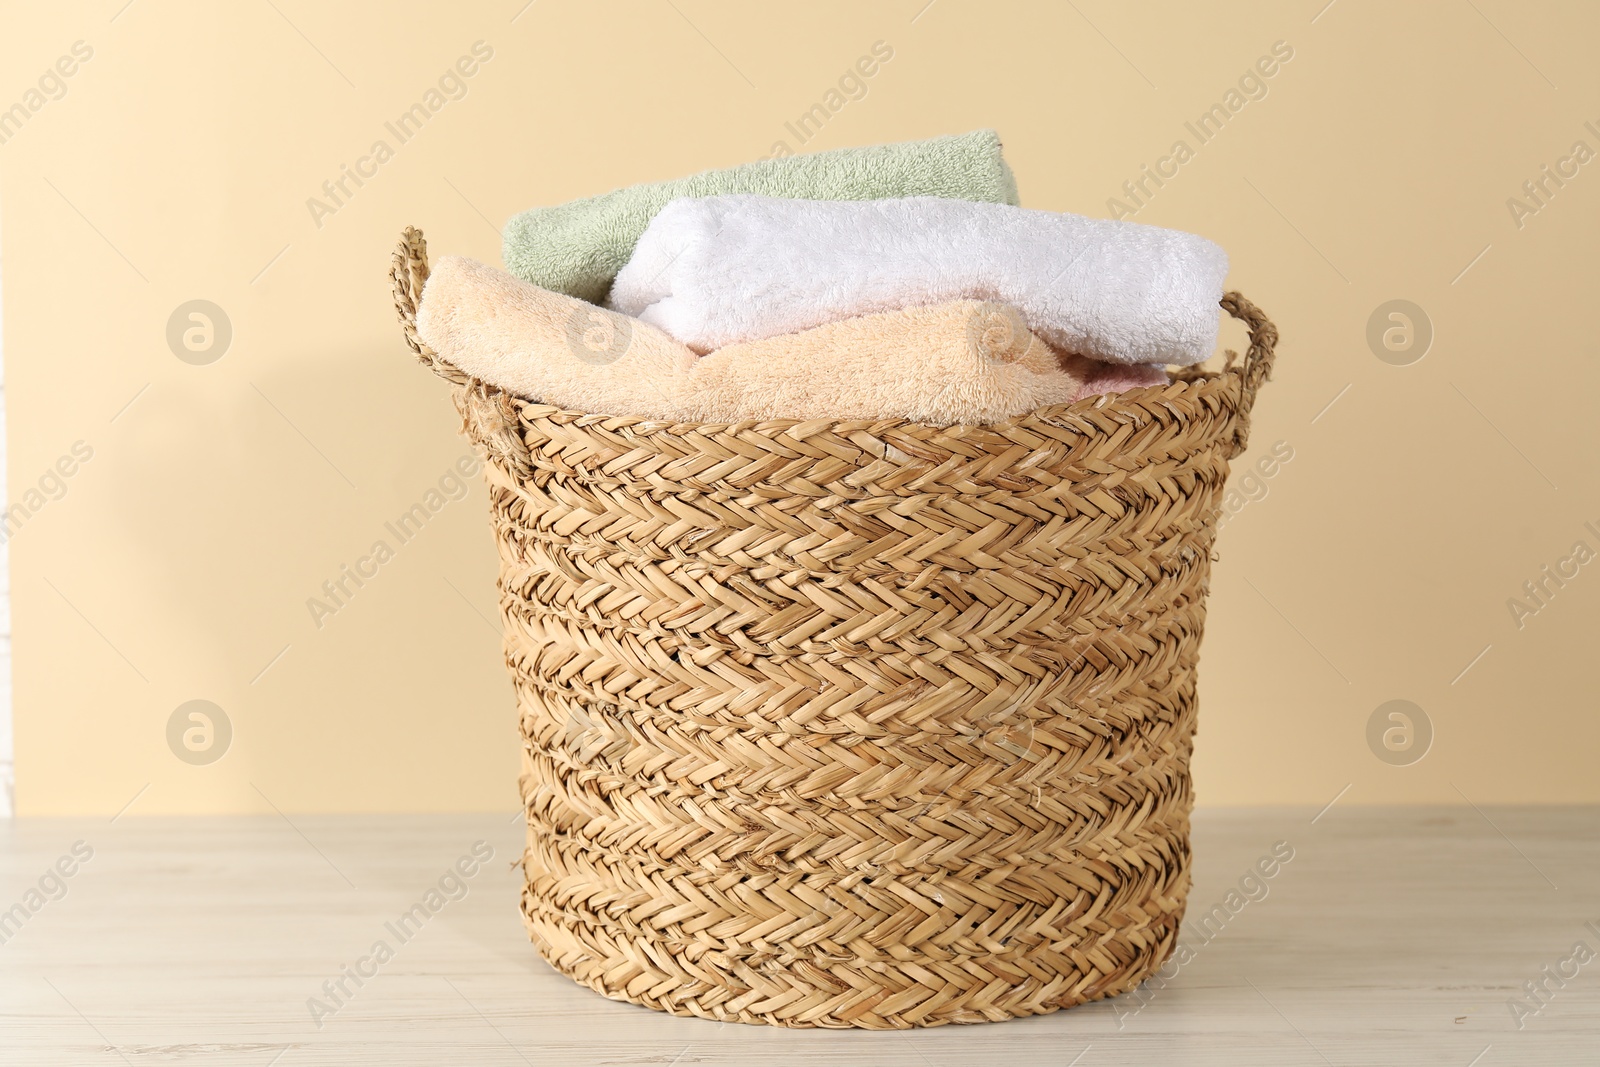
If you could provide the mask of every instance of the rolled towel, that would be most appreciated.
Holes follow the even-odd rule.
[[[727,422],[753,418],[868,420],[900,418],[932,425],[987,425],[1046,406],[1072,402],[1083,388],[1083,379],[1065,371],[1053,349],[1031,332],[1013,308],[989,302],[966,300],[875,313],[832,322],[796,333],[729,345],[704,356],[692,367],[685,396],[689,416],[699,422]]]
[[[1065,369],[1054,351],[1029,331],[1013,308],[977,301],[958,301],[850,318],[798,333],[730,346],[702,358],[655,327],[528,284],[478,262],[458,257],[440,257],[425,287],[417,315],[418,334],[425,343],[462,370],[525,398],[581,412],[715,423],[773,419],[868,420],[902,418],[938,425],[989,424],[1048,405],[1069,403],[1083,390],[1084,377]]]
[[[923,197],[855,202],[801,200],[735,195],[673,201],[654,218],[611,289],[609,305],[661,328],[698,351],[807,329],[829,321],[906,306],[973,298],[1017,307],[1033,331],[1058,349],[1113,363],[1189,365],[1207,359],[1216,343],[1227,257],[1218,245],[1195,235],[1124,221],[1102,220],[1005,205]]]
[[[434,262],[416,313],[419,337],[448,361],[471,375],[519,395],[576,411],[673,419],[683,418],[677,402],[681,383],[698,357],[692,351],[654,327],[563,294],[545,291],[473,259],[445,255]]]
[[[854,200],[923,195],[1016,204],[1018,200],[1015,178],[1002,156],[998,135],[991,129],[921,141],[845,149],[751,163],[671,181],[639,185],[553,207],[531,209],[511,218],[503,233],[503,260],[512,274],[546,289],[600,303],[653,217],[673,199],[735,193],[814,199]]]

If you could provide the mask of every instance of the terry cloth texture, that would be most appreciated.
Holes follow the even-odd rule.
[[[914,142],[847,148],[774,160],[763,160],[672,181],[639,185],[553,207],[534,208],[511,218],[504,231],[502,256],[509,272],[540,287],[600,303],[653,217],[673,199],[732,193],[751,193],[777,197],[844,200],[928,196],[1017,204],[1016,179],[1002,156],[999,135],[990,129]]]
[[[863,201],[824,201],[735,195],[673,201],[654,218],[610,290],[610,306],[663,329],[697,351],[808,329],[830,321],[902,307],[974,298],[1016,307],[1036,334],[1060,350],[1121,364],[1193,364],[1208,358],[1216,343],[1227,258],[1221,247],[1196,235],[1134,223],[1025,209],[1009,205],[925,197]]]
[[[657,329],[577,299],[540,289],[478,261],[447,255],[435,261],[417,310],[417,335],[444,358],[470,374],[521,396],[580,412],[674,418],[670,393],[697,358],[693,352]]]
[[[1084,385],[1075,399],[1093,395],[1121,393],[1130,389],[1170,384],[1170,377],[1164,367],[1153,365],[1127,365],[1106,363],[1072,355],[1063,355],[1062,362],[1064,369],[1084,380]]]
[[[887,311],[834,322],[800,332],[729,346],[702,357],[654,327],[561,294],[545,291],[483,264],[459,257],[440,257],[426,285],[417,315],[418,335],[443,358],[471,374],[525,398],[581,412],[717,423],[770,419],[905,419],[937,425],[990,424],[1046,405],[1068,403],[1084,391],[1087,369],[1072,370],[1006,306],[969,300]]]
[[[722,422],[753,418],[834,419],[842,420],[898,418],[935,425],[987,425],[1048,405],[1069,403],[1083,388],[1083,379],[1066,372],[1053,349],[1029,331],[1013,309],[993,303],[965,300],[882,312],[840,320],[799,332],[725,346],[700,359],[690,371],[686,398],[689,416],[697,421]]]

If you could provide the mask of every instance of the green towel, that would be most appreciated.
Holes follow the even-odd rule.
[[[991,129],[921,141],[845,149],[749,163],[673,181],[639,185],[553,207],[533,208],[512,218],[503,233],[503,257],[509,272],[539,287],[600,303],[651,220],[671,199],[742,193],[795,199],[850,200],[929,196],[1018,205],[1016,179],[1002,156],[999,136]]]

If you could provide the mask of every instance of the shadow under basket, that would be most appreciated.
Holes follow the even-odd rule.
[[[550,965],[603,995],[679,1015],[782,1026],[893,1029],[1029,1017],[1131,990],[1158,968],[1175,947],[1189,886],[1190,759],[1196,712],[1195,677],[1216,526],[1229,460],[1245,448],[1252,402],[1271,369],[1276,328],[1237,292],[1220,304],[1249,327],[1249,351],[1220,372],[1184,370],[1173,383],[1041,409],[996,425],[937,427],[898,420],[702,424],[578,413],[520,399],[452,367],[418,339],[414,317],[429,265],[421,232],[407,228],[393,260],[394,295],[410,348],[451,385],[466,433],[483,455],[499,558],[504,651],[519,703],[527,835],[522,910],[531,939]]]

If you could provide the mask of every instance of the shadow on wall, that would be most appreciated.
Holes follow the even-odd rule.
[[[232,733],[230,753],[205,751],[225,744],[223,725],[185,718],[172,733],[174,752],[186,764],[218,763],[217,804],[238,810],[295,809],[295,782],[310,778],[343,809],[511,810],[515,805],[515,709],[501,661],[494,580],[497,564],[476,457],[468,443],[452,432],[459,423],[445,390],[397,341],[380,352],[310,354],[257,369],[244,361],[196,369],[222,380],[175,387],[161,381],[139,401],[117,461],[138,465],[142,480],[110,478],[117,524],[101,532],[107,551],[122,554],[129,592],[152,605],[163,644],[143,651],[153,702],[140,711],[152,736],[160,736],[178,705],[198,697],[216,704]],[[480,796],[462,796],[459,774],[437,775],[445,762],[486,770]],[[396,708],[422,709],[398,721]]]

